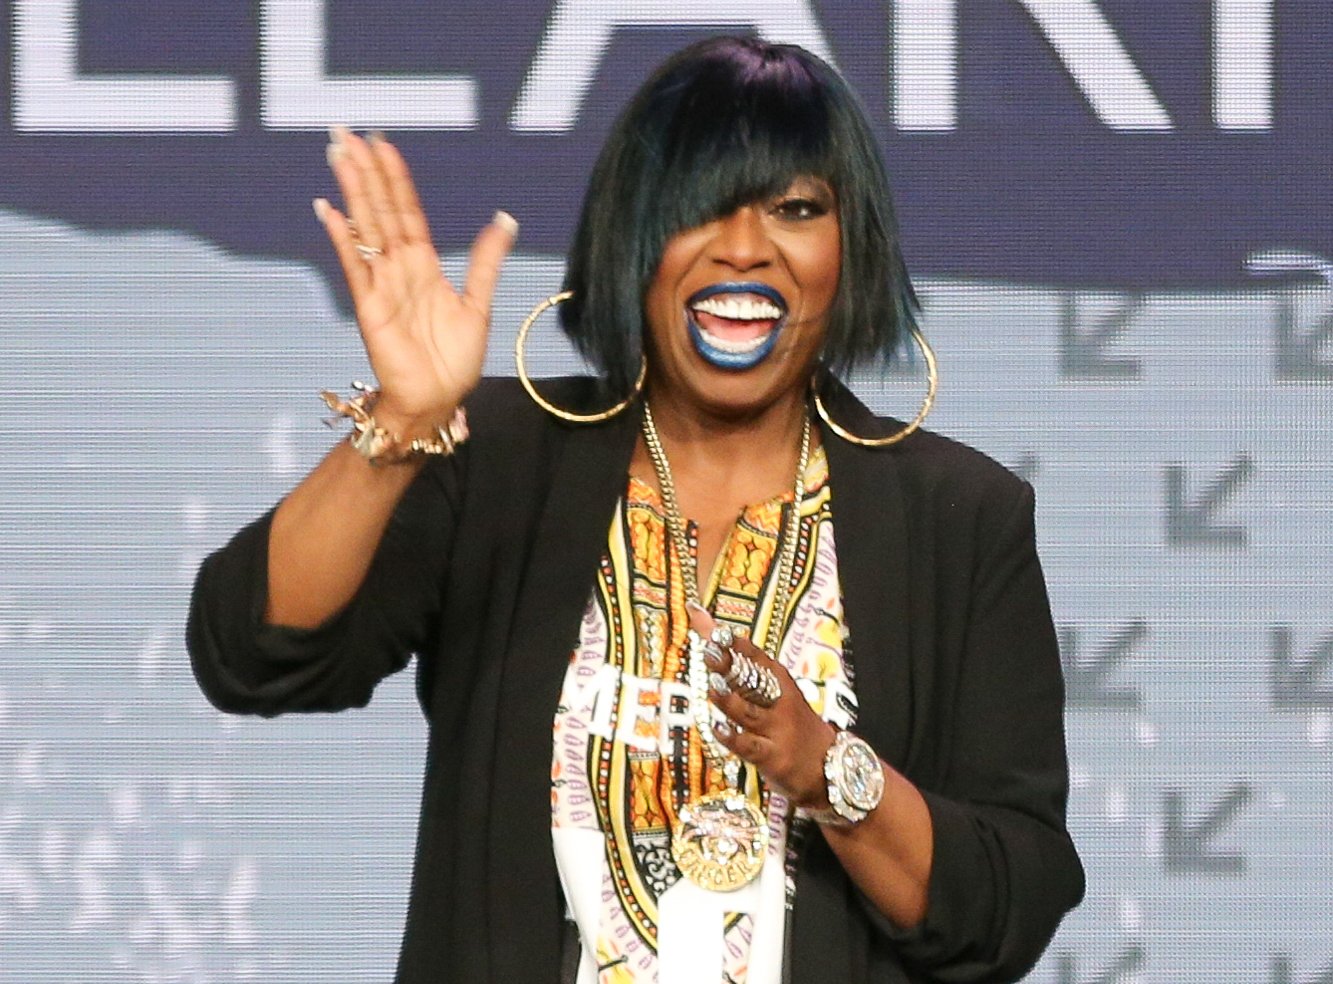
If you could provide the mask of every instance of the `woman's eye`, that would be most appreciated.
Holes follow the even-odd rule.
[[[822,203],[810,198],[800,197],[788,197],[780,200],[774,207],[774,212],[784,219],[797,220],[816,218],[827,213],[827,207]]]

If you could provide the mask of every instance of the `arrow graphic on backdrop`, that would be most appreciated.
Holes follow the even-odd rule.
[[[1290,959],[1285,956],[1274,956],[1272,964],[1272,972],[1268,984],[1333,984],[1333,963],[1315,976],[1298,982],[1294,975]]]
[[[1191,501],[1186,498],[1187,473],[1184,465],[1167,465],[1165,473],[1165,514],[1167,543],[1173,545],[1195,545],[1243,547],[1248,543],[1248,532],[1242,524],[1217,524],[1215,515],[1255,475],[1255,465],[1248,454],[1241,454]]]
[[[1322,315],[1317,316],[1312,328],[1299,324],[1294,299],[1289,293],[1280,300],[1275,320],[1274,349],[1274,370],[1278,379],[1288,381],[1319,381],[1333,379],[1333,358],[1320,359],[1321,351],[1330,351],[1333,338],[1333,263],[1318,254],[1295,250],[1267,250],[1251,254],[1246,263],[1248,272],[1260,275],[1311,275],[1322,279],[1326,288],[1325,295],[1330,301]]]
[[[1304,330],[1299,326],[1293,298],[1285,297],[1279,305],[1275,323],[1275,372],[1278,379],[1288,381],[1318,381],[1333,380],[1333,359],[1320,359],[1320,352],[1326,349],[1333,352],[1333,345],[1328,344],[1333,337],[1333,312],[1319,318],[1313,328]]]
[[[1124,984],[1131,976],[1142,970],[1146,962],[1146,952],[1143,947],[1135,945],[1123,949],[1109,966],[1096,976],[1084,979],[1078,978],[1075,956],[1067,951],[1060,954],[1057,962],[1056,977],[1057,984]]]
[[[1060,317],[1060,374],[1062,379],[1083,380],[1113,380],[1136,379],[1143,373],[1140,359],[1129,357],[1111,357],[1106,350],[1130,329],[1132,322],[1146,302],[1142,295],[1128,295],[1117,309],[1097,319],[1091,319],[1091,327],[1084,328],[1079,322],[1077,294],[1070,292],[1063,295]]]
[[[1248,784],[1236,783],[1198,820],[1188,823],[1185,818],[1184,792],[1177,789],[1164,790],[1164,820],[1163,851],[1166,869],[1169,873],[1191,874],[1237,875],[1244,872],[1246,865],[1243,855],[1238,852],[1213,851],[1209,845],[1253,798],[1253,790]]]
[[[1109,675],[1133,653],[1149,634],[1147,621],[1137,620],[1124,625],[1104,644],[1096,649],[1089,658],[1079,654],[1079,632],[1074,626],[1061,626],[1059,630],[1059,645],[1064,669],[1067,701],[1072,706],[1109,709],[1136,709],[1142,706],[1142,693],[1138,687],[1115,686],[1108,683]]]
[[[1286,626],[1273,626],[1270,637],[1271,665],[1271,699],[1274,707],[1293,709],[1333,709],[1333,686],[1319,684],[1320,677],[1333,663],[1333,634],[1329,635],[1303,659],[1295,659],[1292,629]]]

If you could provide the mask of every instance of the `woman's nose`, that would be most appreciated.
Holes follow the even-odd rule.
[[[716,262],[723,263],[741,271],[753,269],[771,262],[773,255],[773,245],[767,233],[761,211],[753,205],[745,205],[718,219],[718,230],[713,242],[713,257]]]

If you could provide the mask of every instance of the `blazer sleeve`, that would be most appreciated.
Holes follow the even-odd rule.
[[[949,718],[952,722],[942,781],[922,790],[933,823],[934,849],[926,919],[910,931],[898,930],[863,898],[871,917],[903,959],[932,982],[1015,982],[1031,969],[1049,943],[1063,915],[1083,899],[1084,872],[1065,825],[1068,775],[1063,722],[1064,691],[1057,640],[1035,540],[1032,486],[1025,484],[1005,515],[977,525],[982,545],[972,578],[969,614]]]
[[[426,649],[435,630],[457,511],[460,455],[430,463],[415,480],[393,514],[362,587],[348,606],[321,626],[308,630],[266,624],[263,619],[267,598],[267,554],[272,511],[247,526],[201,565],[193,590],[186,635],[193,670],[204,695],[221,711],[271,716],[290,711],[333,711],[367,704],[378,681],[404,667],[413,653]]]

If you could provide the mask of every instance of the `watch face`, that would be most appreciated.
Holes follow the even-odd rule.
[[[884,779],[881,764],[869,745],[859,739],[852,739],[847,742],[842,754],[842,773],[840,785],[842,793],[850,804],[860,810],[869,811],[878,806],[884,787]]]

